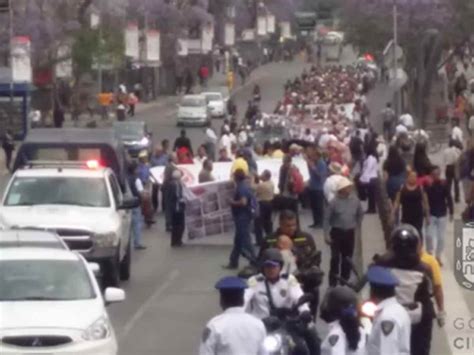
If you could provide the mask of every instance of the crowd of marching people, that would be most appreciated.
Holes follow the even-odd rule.
[[[210,128],[205,129],[205,142],[194,148],[184,129],[172,145],[165,139],[149,157],[141,156],[135,177],[149,183],[150,167],[165,166],[162,185],[152,184],[146,197],[142,199],[145,222],[151,224],[161,196],[172,247],[182,246],[185,220],[185,188],[179,164],[200,164],[199,183],[214,182],[213,167],[214,162],[231,162],[230,178],[235,182],[235,191],[229,202],[235,224],[234,244],[225,269],[238,269],[240,256],[245,257],[257,274],[246,283],[232,277],[221,280],[216,286],[221,293],[221,303],[225,311],[232,308],[239,315],[243,307],[262,320],[271,315],[274,306],[294,305],[308,289],[306,282],[283,275],[299,273],[308,259],[312,271],[319,270],[320,254],[311,235],[302,224],[301,207],[311,210],[312,223],[308,228],[320,229],[330,249],[329,283],[335,304],[330,307],[327,299],[322,301],[321,318],[336,324],[321,345],[306,333],[300,334],[313,354],[344,354],[340,347],[362,354],[362,348],[367,348],[369,353],[429,354],[433,321],[436,317],[441,326],[444,322],[444,309],[439,267],[443,262],[444,235],[448,219],[452,220],[454,207],[450,189],[458,183],[452,167],[461,157],[454,124],[451,143],[444,153],[447,164],[442,167],[431,164],[425,143],[418,141],[411,157],[404,156],[397,139],[406,132],[397,125],[403,125],[408,132],[413,128],[407,113],[394,125],[384,124],[385,137],[376,133],[370,125],[366,96],[368,89],[363,80],[363,71],[350,67],[333,66],[324,68],[313,67],[285,85],[283,97],[271,115],[259,111],[260,88],[254,88],[254,96],[241,123],[233,116],[225,120],[219,133]],[[374,329],[366,337],[362,337],[364,330],[352,329],[340,319],[342,306],[346,318],[357,321],[357,312],[351,311],[357,304],[357,295],[346,287],[351,275],[353,254],[364,215],[376,213],[378,192],[382,185],[386,188],[391,204],[389,217],[394,227],[388,253],[374,260],[377,267],[369,269],[368,278],[374,299],[378,301],[381,312],[374,320]],[[413,273],[420,275],[419,282],[413,284],[412,302],[421,304],[421,318],[414,321],[395,291],[395,286],[406,282]],[[220,339],[220,328],[232,327],[229,323],[212,321],[208,325],[203,335],[200,354],[212,354]],[[276,185],[269,170],[258,171],[257,160],[278,158],[281,162]],[[310,322],[315,318],[320,294],[301,310]],[[426,288],[427,274],[434,274],[436,312]],[[287,136],[271,136],[274,122],[292,132]],[[257,334],[263,334],[260,323],[246,317],[245,322],[261,329],[251,337],[258,344]],[[380,116],[385,121],[393,123],[391,108],[389,104]],[[278,211],[280,215],[278,228],[273,225],[273,217]],[[301,167],[301,160],[307,168],[307,182]],[[252,229],[259,249],[255,249],[251,234]],[[237,344],[234,351],[251,345]],[[273,300],[260,296],[272,292]],[[441,168],[445,169],[447,181],[443,180]],[[471,161],[474,154],[469,154],[466,160]],[[137,248],[144,247],[139,240]],[[395,272],[399,267],[405,272]],[[266,130],[268,135],[259,135]],[[417,337],[424,341],[413,341]]]

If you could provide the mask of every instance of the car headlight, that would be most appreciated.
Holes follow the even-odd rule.
[[[140,142],[140,144],[145,146],[149,144],[149,139],[147,137],[143,137]]]
[[[270,335],[266,336],[263,342],[263,346],[265,350],[269,353],[273,353],[278,351],[281,349],[282,345],[282,339],[280,335],[276,334],[274,335]]]
[[[98,340],[105,339],[111,336],[112,330],[110,323],[107,317],[102,316],[93,323],[83,332],[82,337],[85,341],[94,341]]]
[[[111,232],[107,233],[99,233],[95,234],[95,238],[97,246],[113,246],[117,244],[117,238],[115,233],[114,232]]]

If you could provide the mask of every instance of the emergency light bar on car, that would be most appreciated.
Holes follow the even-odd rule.
[[[29,161],[25,164],[23,168],[30,168],[28,169],[37,168],[86,168],[92,170],[101,168],[102,166],[98,160],[76,161],[53,161],[37,160]]]

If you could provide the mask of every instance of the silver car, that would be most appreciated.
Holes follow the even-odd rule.
[[[209,108],[207,102],[205,95],[185,95],[182,99],[178,106],[177,121],[177,126],[207,126],[211,124],[211,117]]]

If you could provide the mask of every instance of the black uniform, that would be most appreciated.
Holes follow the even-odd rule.
[[[411,355],[430,355],[430,350],[433,322],[435,315],[434,305],[431,300],[432,288],[432,276],[431,271],[428,266],[423,263],[419,259],[415,261],[398,260],[390,252],[384,255],[374,258],[374,264],[385,267],[390,268],[393,275],[397,277],[400,283],[396,291],[396,297],[401,304],[406,307],[409,314],[412,319],[411,346]],[[412,310],[410,304],[417,303],[421,304],[421,319],[417,322],[412,317],[416,311]]]

